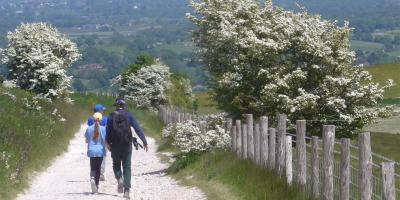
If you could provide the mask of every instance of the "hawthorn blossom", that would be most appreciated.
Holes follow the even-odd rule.
[[[9,32],[7,36],[8,44],[6,48],[1,50],[1,62],[9,67],[9,76],[14,83],[20,88],[31,91],[45,98],[55,98],[67,94],[71,84],[71,77],[66,75],[66,69],[79,59],[81,55],[79,54],[77,46],[63,35],[55,28],[44,23],[27,23],[21,25],[13,32]]]
[[[211,87],[215,90],[217,103],[233,115],[239,116],[243,113],[252,113],[257,117],[262,115],[275,116],[279,113],[286,113],[292,125],[297,119],[304,119],[316,121],[321,120],[321,124],[316,122],[310,126],[312,134],[317,134],[324,120],[337,126],[338,131],[343,132],[345,136],[352,136],[365,125],[373,122],[377,117],[389,115],[391,108],[378,106],[383,99],[384,90],[394,84],[391,80],[383,86],[373,82],[370,74],[361,66],[354,66],[355,60],[355,54],[350,50],[349,37],[351,30],[347,21],[340,27],[336,22],[323,19],[319,16],[310,14],[304,11],[297,13],[286,11],[278,7],[273,7],[269,0],[262,6],[259,1],[251,0],[191,0],[195,12],[187,17],[196,25],[193,36],[193,40],[197,46],[207,69],[211,76]]]
[[[182,153],[195,152],[202,152],[214,149],[226,149],[230,148],[231,144],[231,139],[229,133],[224,129],[224,125],[226,122],[223,116],[226,116],[223,114],[219,114],[215,115],[209,115],[205,116],[204,120],[190,120],[180,123],[170,124],[162,130],[162,134],[163,138],[171,138],[174,145],[181,149]],[[203,130],[199,127],[205,127],[205,130]]]
[[[171,84],[169,78],[170,74],[169,67],[161,63],[156,63],[149,66],[145,66],[140,69],[135,73],[128,74],[125,78],[126,84],[123,85],[120,90],[124,95],[126,99],[133,101],[138,107],[147,108],[154,111],[158,108],[158,106],[167,103],[167,97],[166,92],[170,85]],[[113,80],[113,84],[121,84],[122,79],[120,75]]]

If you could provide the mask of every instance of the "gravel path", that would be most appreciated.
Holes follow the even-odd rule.
[[[107,155],[105,176],[107,181],[100,182],[99,190],[99,194],[95,195],[91,194],[89,179],[89,160],[86,154],[86,145],[83,136],[87,126],[82,126],[80,130],[71,141],[67,152],[57,158],[49,168],[45,172],[38,174],[32,182],[31,188],[18,196],[17,200],[64,200],[73,199],[98,200],[123,199],[121,194],[117,193],[117,185],[113,175],[111,157],[109,151]],[[160,199],[167,200],[201,200],[206,199],[204,195],[199,189],[186,187],[180,185],[173,179],[165,174],[165,170],[169,165],[160,162],[156,152],[157,147],[153,138],[147,138],[150,148],[147,153],[143,151],[134,151],[132,157],[132,180],[131,199],[138,200],[156,200]]]

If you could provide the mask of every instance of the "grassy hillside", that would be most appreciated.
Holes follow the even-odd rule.
[[[68,145],[68,142],[79,128],[82,121],[89,111],[77,106],[71,104],[60,102],[51,103],[42,101],[38,101],[35,107],[40,106],[40,111],[33,107],[35,100],[31,94],[17,89],[9,90],[0,87],[0,180],[0,199],[11,199],[23,188],[27,187],[28,183],[33,171],[43,170],[51,163],[52,159],[66,150]]]
[[[384,84],[387,79],[392,79],[394,80],[396,85],[385,92],[385,98],[395,98],[400,97],[400,75],[399,77],[400,71],[400,63],[392,63],[394,64],[389,64],[377,65],[370,67],[366,68],[372,75],[373,76],[373,80],[378,82],[382,84]]]

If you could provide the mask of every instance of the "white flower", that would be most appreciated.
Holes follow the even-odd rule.
[[[252,110],[256,116],[268,114],[286,113],[292,122],[300,118],[312,119],[316,118],[342,121],[336,124],[339,130],[348,133],[355,133],[364,126],[380,116],[389,114],[389,109],[383,109],[378,105],[383,99],[384,89],[392,86],[393,82],[389,80],[386,85],[382,87],[372,81],[372,76],[361,66],[354,66],[355,60],[355,54],[350,50],[349,37],[351,30],[347,21],[341,27],[334,21],[325,20],[318,16],[303,11],[299,13],[284,10],[278,7],[272,7],[271,1],[266,2],[265,7],[260,5],[258,1],[250,0],[190,0],[195,12],[188,17],[196,27],[193,36],[193,41],[199,48],[199,52],[213,82],[211,86],[216,92],[215,98],[220,106],[238,114]]]
[[[159,105],[164,104],[167,100],[166,90],[168,89],[171,84],[169,78],[170,74],[169,67],[160,63],[156,63],[149,66],[142,67],[138,72],[127,75],[126,80],[126,84],[122,86],[120,91],[125,94],[125,98],[134,102],[137,106],[154,110],[156,110]],[[122,84],[122,79],[120,75],[113,80],[114,84]]]
[[[6,80],[2,83],[3,87],[8,88],[13,88],[17,87],[16,81],[14,80]]]
[[[70,87],[71,77],[66,75],[66,69],[79,59],[81,55],[78,52],[77,46],[63,35],[55,28],[44,23],[27,23],[20,26],[13,32],[9,32],[7,36],[8,44],[6,48],[1,51],[2,63],[8,66],[11,79],[18,86],[23,89],[32,91],[40,96],[47,98],[55,98],[62,94],[66,94]]]
[[[231,144],[231,139],[229,133],[225,131],[224,126],[225,122],[224,118],[225,114],[221,113],[216,115],[208,115],[205,117],[205,121],[200,121],[198,120],[194,121],[190,120],[182,123],[170,124],[164,128],[162,132],[163,138],[173,138],[173,145],[174,145],[180,148],[182,152],[186,153],[194,151],[197,152],[201,152],[213,149],[226,149],[230,148]],[[206,129],[201,131],[200,127],[204,127]]]

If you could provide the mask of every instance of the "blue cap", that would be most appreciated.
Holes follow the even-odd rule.
[[[105,110],[107,108],[105,107],[101,104],[96,104],[94,108],[94,112],[101,112]]]

